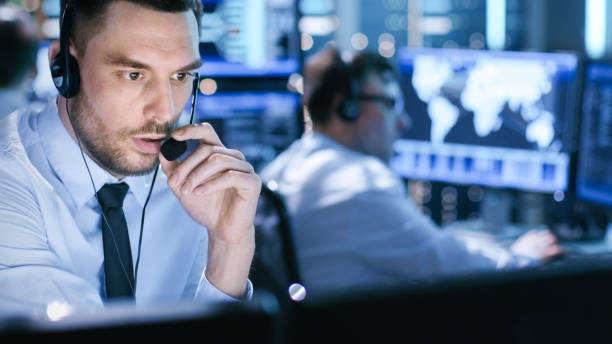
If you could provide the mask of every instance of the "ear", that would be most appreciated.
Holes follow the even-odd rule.
[[[59,40],[55,40],[51,42],[49,46],[48,53],[49,62],[53,61],[56,58],[60,51],[60,44]]]

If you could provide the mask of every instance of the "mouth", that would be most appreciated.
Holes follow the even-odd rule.
[[[158,154],[160,151],[161,140],[165,139],[165,135],[152,134],[150,135],[143,135],[135,136],[131,138],[133,142],[139,151],[146,154]]]

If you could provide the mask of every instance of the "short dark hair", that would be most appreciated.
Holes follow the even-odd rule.
[[[24,23],[21,23],[17,17],[15,20],[0,20],[0,49],[3,51],[0,54],[0,88],[9,88],[22,81],[35,66],[38,47],[38,40],[32,35],[28,35],[24,27]]]
[[[70,30],[70,37],[75,43],[79,53],[84,54],[88,40],[95,31],[103,24],[108,7],[111,3],[119,1],[125,1],[147,8],[164,12],[176,13],[191,10],[196,17],[199,34],[201,18],[203,11],[201,0],[61,0],[61,9],[60,18],[61,18],[68,2],[70,8],[69,15],[71,16],[70,21],[72,24]],[[88,24],[88,30],[76,29],[83,26],[83,22]]]
[[[325,124],[330,120],[333,109],[331,109],[334,97],[339,94],[346,99],[357,96],[350,84],[356,82],[360,87],[371,73],[382,77],[388,72],[395,76],[395,69],[387,59],[374,52],[367,51],[355,55],[350,63],[346,63],[340,58],[340,54],[337,53],[333,63],[324,71],[318,85],[313,86],[313,90],[311,95],[307,102],[307,107],[313,123],[318,124]]]

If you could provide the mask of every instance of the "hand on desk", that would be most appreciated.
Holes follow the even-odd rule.
[[[562,248],[558,245],[556,237],[548,230],[532,230],[520,236],[511,246],[510,250],[513,254],[525,256],[535,259],[539,259],[544,261],[550,259],[563,253]]]

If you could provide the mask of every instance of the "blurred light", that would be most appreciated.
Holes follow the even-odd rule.
[[[298,93],[302,95],[304,94],[304,82],[302,77],[301,77],[296,81],[295,86],[295,88]]]
[[[346,50],[341,53],[341,57],[344,62],[348,63],[353,60],[354,54],[354,53],[350,51]]]
[[[443,16],[430,16],[428,17],[422,17],[419,22],[419,29],[422,34],[427,35],[443,35],[447,34],[451,31],[453,26],[451,21],[449,17]]]
[[[52,321],[58,321],[70,314],[72,312],[72,308],[67,304],[59,301],[55,301],[47,305],[47,311],[46,309],[47,317]]]
[[[298,283],[295,283],[291,284],[288,290],[290,296],[293,301],[297,301],[299,302],[304,300],[306,296],[307,292],[305,287]]]
[[[483,49],[485,46],[485,36],[478,32],[471,34],[469,39],[470,41],[470,48],[475,49]]]
[[[424,14],[440,14],[447,13],[453,10],[453,6],[450,0],[438,0],[436,1],[422,1],[422,7],[423,5],[422,12]]]
[[[210,78],[204,78],[200,83],[200,91],[205,95],[211,95],[217,92],[217,84],[215,80]]]
[[[487,0],[486,28],[487,44],[490,49],[497,50],[501,50],[505,48],[506,28],[506,0]]]
[[[303,82],[303,78],[300,74],[296,73],[294,73],[289,76],[288,83],[290,90],[296,90],[300,82]]]
[[[564,192],[559,190],[558,190],[554,192],[553,197],[556,202],[562,202],[565,198]]]
[[[379,44],[378,51],[380,55],[386,58],[390,58],[394,55],[396,50],[395,47],[394,43],[388,41],[384,41]]]
[[[322,15],[330,13],[334,10],[334,5],[332,0],[309,0],[305,1],[299,1],[299,6],[300,10],[303,15]]]
[[[592,58],[600,58],[605,55],[606,37],[606,10],[607,12],[606,4],[606,0],[586,0],[585,21],[585,45],[587,54]]]
[[[384,42],[390,42],[394,44],[395,42],[395,38],[392,34],[388,33],[384,33],[380,35],[378,39],[378,43],[380,44]]]
[[[352,47],[357,50],[364,50],[368,45],[368,40],[367,36],[362,33],[357,33],[352,36],[351,41]]]
[[[271,180],[266,183],[266,184],[268,188],[272,191],[277,191],[278,189],[278,185],[276,181],[275,180]]]
[[[59,38],[59,21],[58,17],[53,19],[47,19],[42,23],[41,30],[45,38],[51,39],[55,39]]]
[[[468,199],[472,202],[481,202],[484,196],[484,191],[481,187],[477,186],[472,186],[468,189],[467,196],[468,194]]]
[[[267,58],[266,32],[267,19],[266,4],[265,0],[250,0],[248,8],[244,14],[243,32],[246,37],[244,37],[247,53],[244,63],[250,68],[259,68],[265,65]]]
[[[306,33],[302,33],[301,36],[301,49],[302,51],[306,51],[310,50],[313,46],[314,45],[314,41],[312,36]]]
[[[292,74],[291,74],[289,78],[287,83],[287,87],[289,91],[296,92],[300,94],[303,94],[304,90],[304,83],[303,78],[300,74],[296,73]]]
[[[340,24],[340,19],[336,16],[310,16],[306,17],[302,17],[299,22],[299,29],[302,33],[306,33],[312,36],[325,36],[329,35],[333,32],[338,28]]]

